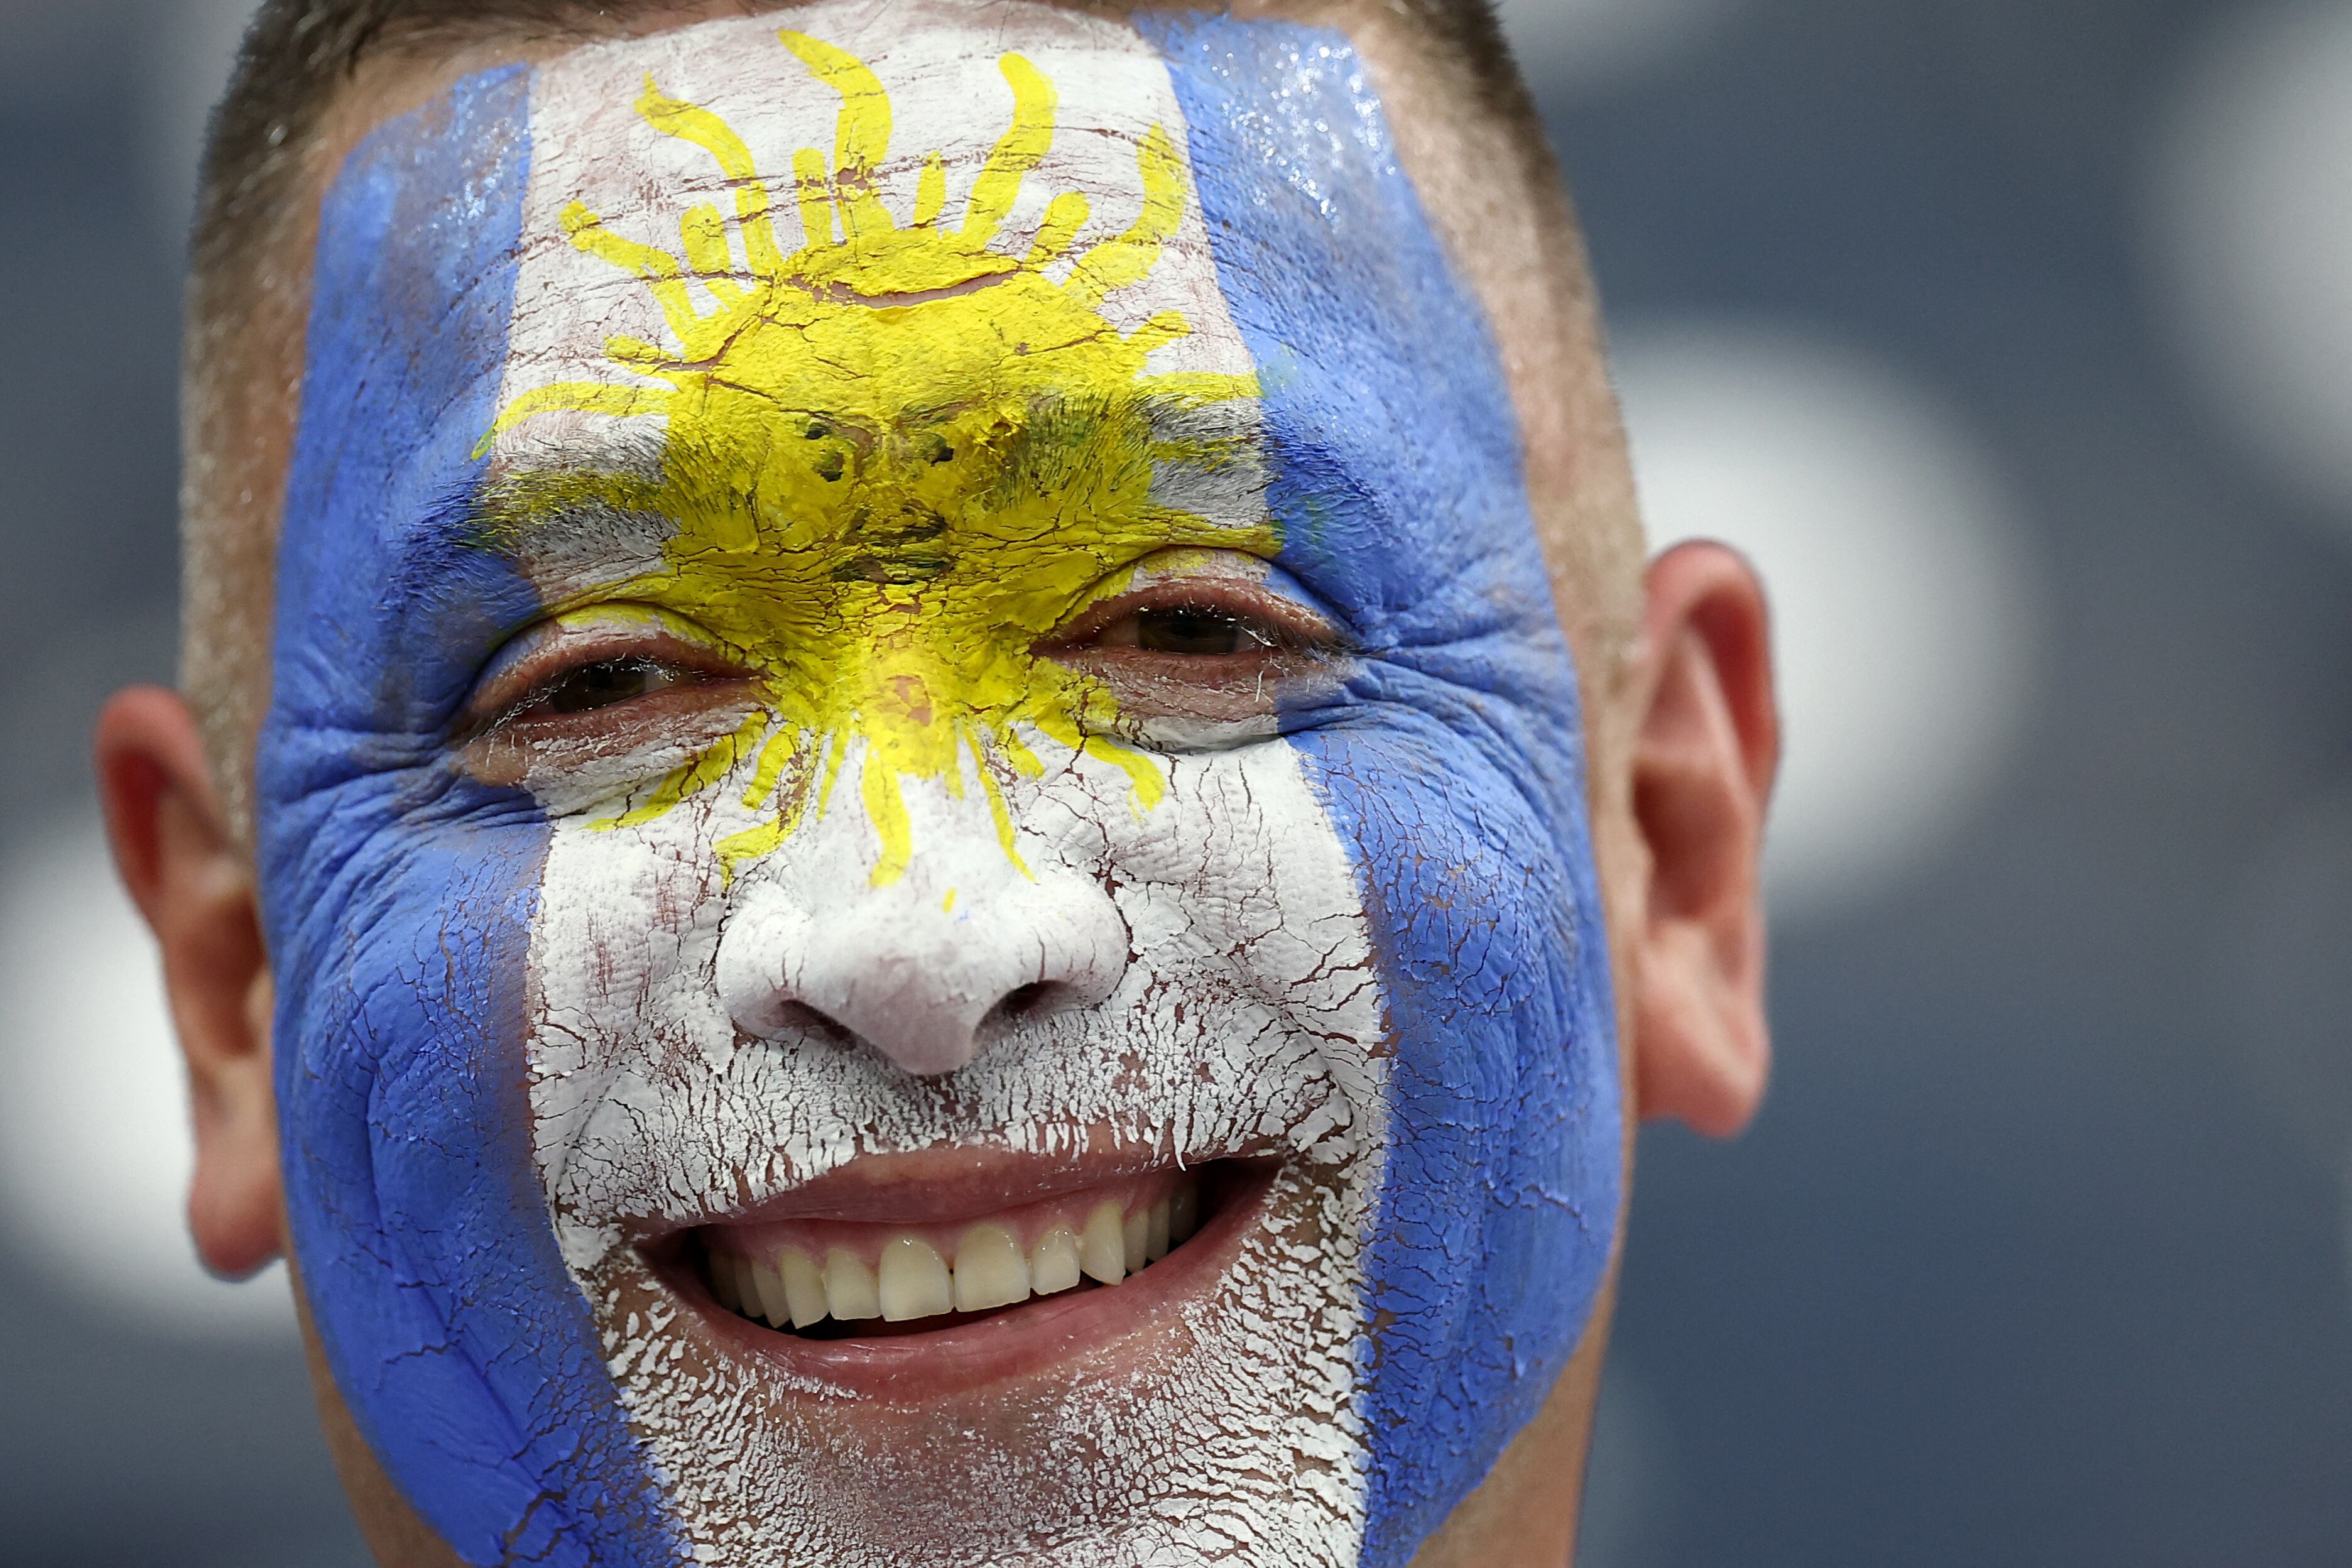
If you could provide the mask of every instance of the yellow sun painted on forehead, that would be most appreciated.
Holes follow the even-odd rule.
[[[834,46],[786,30],[781,41],[841,99],[834,160],[803,149],[793,168],[803,245],[787,255],[778,241],[767,187],[744,141],[713,111],[665,96],[649,76],[635,111],[655,130],[707,152],[734,193],[734,226],[710,204],[683,212],[678,255],[622,236],[576,201],[562,219],[573,245],[644,279],[674,342],[608,339],[605,357],[629,379],[554,384],[516,397],[485,439],[550,411],[665,418],[661,477],[611,497],[674,523],[658,571],[593,596],[649,605],[692,620],[762,671],[769,697],[761,714],[656,785],[610,826],[649,821],[757,761],[743,803],[766,819],[717,847],[726,872],[778,847],[812,807],[822,812],[839,765],[861,744],[863,804],[883,846],[875,884],[903,876],[914,849],[902,782],[931,779],[961,797],[969,758],[1006,853],[1019,864],[998,773],[1043,771],[1024,736],[1040,735],[1125,770],[1138,811],[1155,805],[1165,788],[1159,760],[1114,738],[1118,706],[1106,685],[1032,650],[1084,605],[1122,589],[1143,557],[1171,547],[1211,546],[1272,553],[1271,527],[1230,528],[1154,500],[1156,473],[1246,461],[1249,425],[1218,409],[1258,393],[1251,374],[1146,374],[1146,356],[1192,331],[1181,313],[1163,311],[1124,334],[1101,311],[1106,297],[1150,275],[1185,211],[1190,183],[1181,153],[1157,125],[1137,149],[1142,211],[1125,232],[1071,255],[1090,204],[1076,190],[1055,195],[1024,256],[991,248],[1028,174],[1051,150],[1057,103],[1053,83],[1018,54],[998,62],[1015,100],[1013,120],[975,179],[960,227],[942,226],[948,173],[938,151],[922,161],[909,223],[898,224],[876,190],[893,130],[890,99],[866,64]]]

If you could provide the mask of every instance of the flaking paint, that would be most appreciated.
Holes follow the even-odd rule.
[[[1614,1228],[1618,1132],[1604,957],[1583,816],[1575,686],[1528,526],[1512,415],[1483,321],[1445,266],[1344,38],[1289,26],[1144,18],[1135,28],[1025,4],[832,3],[765,21],[713,23],[482,79],[370,140],[329,196],[280,582],[278,690],[261,749],[265,892],[278,975],[289,1206],[336,1379],[395,1478],[470,1562],[1076,1563],[1403,1563],[1537,1406],[1588,1319]],[[1058,290],[1108,244],[1129,281],[1081,293],[1110,444],[1146,442],[1149,481],[1129,465],[1115,550],[1063,510],[1074,554],[1178,543],[1281,558],[1258,569],[1342,627],[1354,651],[1344,679],[1290,689],[1264,723],[1121,731],[1122,756],[1045,725],[931,647],[921,671],[1029,755],[961,740],[909,766],[855,695],[818,689],[799,710],[816,788],[855,791],[858,813],[788,807],[769,716],[686,758],[492,788],[450,751],[447,725],[474,670],[533,617],[626,598],[695,624],[726,616],[679,584],[782,542],[676,458],[726,467],[739,426],[680,439],[677,376],[692,331],[653,253],[681,260],[715,310],[859,260],[859,239],[926,253],[956,203],[996,226],[957,266]],[[675,1334],[625,1244],[625,1222],[777,1192],[866,1151],[965,1141],[1066,1154],[1092,1129],[1196,1159],[1244,1147],[1292,1155],[1270,1222],[1156,1380],[1087,1384],[1010,1414],[1024,1440],[982,1466],[953,1424],[876,1434],[824,1415],[842,1390],[779,1390]],[[1101,999],[1002,1038],[938,1093],[878,1060],[756,1026],[764,995],[827,940],[913,942],[975,973],[1021,942],[1087,954]],[[644,428],[662,456],[628,488],[597,480],[602,534],[481,531],[479,501],[573,437]],[[749,240],[787,161],[802,200],[801,270]],[[783,102],[772,74],[710,72],[759,48],[794,54],[811,79]],[[788,631],[763,605],[711,632],[769,657]],[[812,103],[835,123],[830,170],[795,157]],[[741,494],[836,482],[756,464],[731,480]],[[890,307],[827,296],[841,331],[871,332]],[[880,104],[912,138],[937,156],[886,158]],[[1172,454],[1168,411],[1121,399],[1162,376],[1178,394]],[[896,653],[853,638],[843,668],[871,672]],[[897,461],[876,469],[880,494],[924,494]],[[626,157],[598,139],[615,119],[639,127]],[[1162,786],[1139,810],[1138,757]]]

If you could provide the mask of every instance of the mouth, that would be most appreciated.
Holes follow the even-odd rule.
[[[763,1210],[695,1227],[647,1250],[659,1274],[731,1344],[852,1393],[934,1393],[1036,1369],[1139,1329],[1216,1289],[1262,1209],[1276,1172],[1265,1163],[1238,1160],[1123,1172],[1029,1169],[1026,1163],[974,1156],[959,1171],[917,1155],[866,1158]]]

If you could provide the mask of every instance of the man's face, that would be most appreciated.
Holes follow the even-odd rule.
[[[1345,37],[1283,24],[1162,16],[1114,23],[1028,4],[835,4],[703,25],[482,74],[366,139],[325,195],[279,577],[274,702],[259,752],[260,831],[292,1235],[330,1366],[369,1444],[425,1520],[471,1562],[1381,1564],[1406,1561],[1544,1401],[1592,1314],[1619,1211],[1621,1110],[1572,668],[1531,533],[1515,419],[1485,317],[1448,268]]]

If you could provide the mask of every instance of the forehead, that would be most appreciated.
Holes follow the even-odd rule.
[[[477,74],[416,111],[380,125],[352,152],[322,204],[301,443],[320,462],[289,489],[289,544],[306,477],[343,488],[363,466],[383,481],[364,509],[399,533],[462,513],[448,499],[552,447],[645,450],[662,422],[613,391],[649,384],[628,362],[640,350],[682,358],[681,323],[725,316],[722,290],[756,282],[755,230],[769,233],[793,286],[826,320],[793,328],[833,397],[893,395],[906,407],[955,404],[958,375],[1017,379],[1035,321],[972,321],[960,293],[1012,291],[917,265],[875,236],[931,226],[918,247],[935,259],[943,230],[1008,268],[1019,263],[1066,292],[1092,259],[1111,256],[1086,303],[1103,333],[1149,349],[1135,383],[1254,376],[1246,408],[1275,473],[1262,500],[1282,527],[1285,563],[1340,609],[1358,600],[1371,617],[1468,592],[1498,550],[1517,556],[1529,534],[1517,422],[1483,311],[1456,278],[1399,158],[1379,98],[1346,36],[1292,24],[1145,13],[1121,22],[1021,0],[884,5],[842,0],[763,17],[717,20]],[[390,399],[384,421],[361,418],[352,395]],[[1148,226],[1149,255],[1119,247]],[[777,437],[733,425],[755,446]]]
[[[955,258],[1024,257],[1047,230],[1061,250],[1042,275],[1065,284],[1091,251],[1133,229],[1151,197],[1142,166],[1155,138],[1182,147],[1187,125],[1165,58],[1130,26],[1044,5],[877,4],[850,0],[767,16],[715,20],[654,37],[583,47],[537,68],[529,89],[530,165],[523,198],[506,397],[586,372],[619,336],[658,344],[677,326],[642,272],[701,232],[731,273],[757,269],[755,227],[767,229],[817,294],[792,385],[778,392],[840,404],[952,405],[957,375],[1014,378],[1048,345],[1018,341],[1075,331],[1070,321],[984,308],[977,297],[1004,281]],[[1150,352],[1147,373],[1246,372],[1249,360],[1219,291],[1197,188],[1181,176],[1172,183],[1173,221],[1158,226],[1149,269],[1089,302],[1102,327],[1126,337],[1170,311],[1188,329]],[[824,247],[880,238],[879,228],[901,230],[906,243],[876,245],[854,269],[823,257]],[[588,247],[576,241],[581,216],[595,214],[613,242]],[[686,286],[698,313],[721,304],[699,279]],[[850,347],[850,337],[907,339],[900,346]],[[927,219],[939,242],[920,244],[911,232]],[[959,289],[976,296],[964,309],[946,302]],[[710,262],[677,257],[694,273]]]

